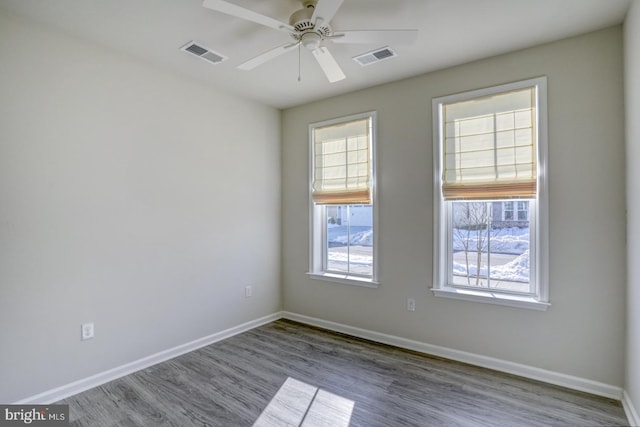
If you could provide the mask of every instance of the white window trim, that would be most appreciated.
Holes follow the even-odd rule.
[[[375,111],[370,111],[314,123],[310,123],[308,127],[309,149],[313,150],[313,128],[320,127],[366,118],[372,118],[371,143],[371,163],[372,167],[371,178],[371,195],[373,234],[373,270],[372,277],[367,277],[323,271],[323,247],[325,243],[322,238],[326,226],[323,222],[322,207],[315,204],[311,198],[313,179],[313,151],[309,152],[309,216],[310,220],[309,231],[309,270],[307,274],[310,278],[330,282],[372,288],[377,288],[380,284],[378,280],[378,248],[379,244],[378,233],[378,213],[376,172],[377,168],[376,154],[377,124],[377,115]]]
[[[548,235],[549,231],[547,163],[548,154],[547,93],[547,80],[545,76],[531,79],[457,94],[434,98],[432,102],[433,130],[434,188],[434,242],[433,285],[432,290],[435,296],[477,302],[544,311],[550,306],[549,299],[548,257],[549,251]],[[535,247],[535,270],[532,275],[536,279],[537,293],[535,297],[522,296],[486,290],[472,290],[456,288],[448,285],[447,255],[446,250],[448,238],[446,222],[446,205],[442,196],[442,160],[441,155],[442,135],[441,120],[443,104],[514,90],[526,88],[537,86],[538,162],[538,194],[536,200],[537,214],[530,209],[529,214],[530,221],[535,221],[536,234],[530,244]]]

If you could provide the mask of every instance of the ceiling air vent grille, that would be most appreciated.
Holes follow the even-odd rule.
[[[388,47],[378,49],[356,56],[352,58],[361,65],[364,66],[370,65],[377,62],[397,56],[395,51]]]
[[[191,41],[180,48],[181,50],[190,54],[192,54],[210,63],[217,64],[227,59],[225,56],[215,52],[194,42],[195,41]]]

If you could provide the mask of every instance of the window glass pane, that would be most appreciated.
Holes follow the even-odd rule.
[[[373,236],[372,205],[338,205],[338,206],[325,206],[326,220],[326,255],[325,259],[326,271],[367,276],[373,276]]]
[[[489,239],[488,231],[489,221],[488,203],[482,202],[449,202],[453,204],[452,217],[453,263],[452,267],[453,277],[453,284],[466,286],[483,287],[487,286],[486,276],[487,272],[487,254]]]
[[[526,293],[532,292],[530,282],[529,249],[530,233],[528,220],[522,220],[520,214],[524,211],[518,210],[518,221],[514,221],[513,213],[514,203],[508,202],[446,202],[451,204],[451,239],[452,243],[449,266],[452,286],[497,290],[505,292]],[[517,208],[529,205],[527,201],[516,203]]]

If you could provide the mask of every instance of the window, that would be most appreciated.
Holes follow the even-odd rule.
[[[375,113],[371,112],[309,125],[310,135],[310,182],[311,226],[310,275],[314,278],[366,286],[376,286],[376,249],[374,151]]]
[[[529,205],[527,201],[508,201],[501,203],[502,215],[502,221],[528,221],[529,216],[528,212],[529,208]]]
[[[433,99],[434,131],[434,231],[434,293],[439,296],[543,310],[548,307],[547,244],[546,134],[546,77]]]

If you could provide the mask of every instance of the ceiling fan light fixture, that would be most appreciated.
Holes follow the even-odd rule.
[[[309,32],[302,35],[300,41],[304,47],[310,50],[314,50],[320,47],[321,42],[323,38],[318,34],[314,32]]]

